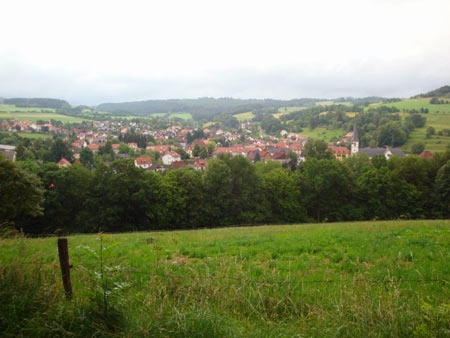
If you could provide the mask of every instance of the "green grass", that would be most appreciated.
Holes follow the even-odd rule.
[[[193,118],[191,114],[189,113],[180,112],[178,113],[172,113],[168,114],[164,113],[157,113],[149,115],[149,117],[156,116],[169,116],[169,118],[178,118],[187,120]]]
[[[421,108],[427,108],[430,112],[427,114],[420,114],[428,119],[427,120],[425,127],[416,129],[410,134],[407,143],[402,148],[403,150],[408,152],[411,150],[411,146],[416,143],[421,143],[425,144],[425,149],[434,152],[445,151],[450,143],[450,137],[444,136],[439,136],[435,135],[428,139],[426,137],[426,131],[429,126],[436,128],[436,133],[445,128],[450,129],[450,104],[440,104],[438,105],[429,103],[430,98],[421,98],[419,99],[408,99],[392,103],[380,104],[373,104],[368,107],[374,108],[382,106],[395,107],[403,112],[399,114],[403,117],[410,115],[407,113],[403,113],[404,110],[409,111],[413,109],[420,111]]]
[[[248,121],[252,119],[255,115],[251,112],[245,112],[247,113],[243,113],[234,115],[234,117],[240,121]]]
[[[0,240],[0,328],[5,336],[94,336],[233,337],[337,337],[399,337],[448,336],[450,309],[450,220],[410,221],[366,222],[232,228],[209,230],[69,236],[69,250],[74,297],[71,302],[65,301],[61,283],[55,238],[29,239],[18,238]],[[418,282],[437,279],[448,282]],[[104,269],[102,279],[100,267],[101,261]],[[107,291],[105,303],[103,291]]]
[[[436,112],[444,113],[442,112],[450,113],[450,104],[429,104],[430,98],[423,98],[419,99],[409,99],[396,102],[392,103],[380,104],[373,104],[365,108],[367,110],[369,107],[376,108],[380,106],[395,107],[402,111],[403,109],[408,110],[416,109],[418,112],[422,108],[428,108],[430,113],[438,113]]]
[[[428,114],[420,114],[427,119],[425,127],[413,130],[410,134],[407,143],[401,148],[407,151],[410,151],[412,145],[416,143],[421,143],[425,144],[425,149],[434,152],[438,152],[445,151],[450,143],[450,136],[438,136],[437,132],[445,128],[450,129],[450,113],[430,113]],[[436,129],[436,135],[426,138],[426,129],[431,126]]]
[[[10,112],[0,112],[0,119],[4,118],[5,119],[15,119],[19,121],[28,120],[35,122],[39,120],[50,120],[52,119],[64,122],[79,122],[86,121],[86,119],[79,118],[53,113],[27,112],[20,113]]]
[[[21,137],[26,138],[39,139],[43,139],[52,138],[52,135],[44,134],[34,133],[30,133],[18,132],[14,134],[16,134],[20,136]]]
[[[281,107],[278,109],[279,113],[287,113],[294,112],[305,109],[308,107],[298,106],[290,106],[288,107]]]
[[[308,138],[321,139],[328,141],[333,137],[340,137],[344,135],[345,135],[345,133],[342,129],[332,130],[326,130],[328,129],[322,127],[318,127],[313,130],[306,128],[301,132],[299,134]]]
[[[28,108],[16,107],[15,105],[1,104],[0,105],[0,112],[29,112],[29,113],[33,112],[37,113],[48,112],[53,112],[56,110],[52,108]]]

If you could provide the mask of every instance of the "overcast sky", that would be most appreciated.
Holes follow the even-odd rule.
[[[149,99],[213,97],[262,98],[278,98],[285,99],[306,97],[329,98],[344,96],[369,96],[408,97],[450,83],[450,0],[323,0],[307,1],[187,0],[178,1],[164,0],[150,1],[115,0],[37,1],[6,0],[1,2],[0,37],[0,97],[49,97],[66,99],[73,104],[94,104]]]

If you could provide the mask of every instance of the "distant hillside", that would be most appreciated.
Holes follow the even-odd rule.
[[[413,98],[420,98],[439,97],[450,97],[450,86],[447,85],[432,91],[428,92],[424,94],[420,94],[412,97]]]
[[[368,106],[366,105],[382,102],[386,100],[386,98],[374,96],[370,96],[370,97],[359,98],[349,97],[343,97],[332,100],[336,103],[345,102],[347,102],[357,106]]]
[[[3,104],[4,102],[4,98],[1,98],[0,96],[0,104]]]
[[[3,103],[6,104],[15,105],[16,107],[29,108],[44,108],[65,109],[71,107],[69,103],[63,100],[58,99],[46,98],[13,98],[9,99],[3,99]]]
[[[252,99],[214,98],[201,98],[197,99],[183,99],[153,100],[118,103],[106,103],[98,105],[96,110],[120,114],[127,113],[132,115],[145,116],[158,113],[175,113],[179,112],[190,113],[196,120],[203,119],[207,119],[215,115],[223,113],[230,114],[238,114],[251,111],[255,112],[270,109],[278,109],[279,107],[294,106],[313,106],[315,102],[324,101],[319,99],[296,99],[292,100]]]

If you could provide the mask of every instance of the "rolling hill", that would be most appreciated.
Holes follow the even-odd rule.
[[[435,90],[433,90],[424,94],[420,94],[412,97],[413,98],[423,98],[442,97],[450,97],[450,86],[446,85]]]

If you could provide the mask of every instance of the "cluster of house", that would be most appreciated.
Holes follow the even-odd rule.
[[[70,132],[69,130],[64,128],[55,126],[48,122],[43,124],[38,124],[30,120],[17,121],[15,119],[10,122],[5,120],[0,122],[0,130],[12,132],[18,132],[16,131],[25,132],[41,132],[59,134],[69,134]]]
[[[137,133],[153,136],[160,145],[150,145],[145,149],[139,149],[137,143],[127,143],[128,147],[135,150],[141,150],[142,155],[134,159],[135,166],[148,170],[161,171],[167,168],[178,168],[184,166],[190,166],[201,171],[207,167],[207,160],[194,155],[196,149],[208,148],[208,157],[214,158],[223,153],[234,156],[241,155],[253,162],[271,160],[286,164],[291,160],[290,152],[295,154],[298,162],[304,161],[303,151],[308,138],[299,134],[281,131],[281,139],[274,136],[267,136],[263,139],[251,137],[247,124],[242,124],[240,134],[218,129],[203,128],[203,133],[207,139],[197,139],[188,144],[189,134],[193,135],[194,129],[184,129],[176,124],[164,130],[151,130],[150,126],[142,123],[126,121],[94,121],[79,128],[66,129],[53,126],[50,122],[40,125],[27,120],[20,122],[13,120],[12,122],[2,121],[0,125],[0,129],[11,131],[42,131],[76,136],[76,140],[71,143],[71,148],[74,153],[75,162],[79,162],[80,151],[86,147],[95,153],[112,137],[128,133],[131,127]],[[354,130],[338,140],[337,145],[329,142],[328,147],[336,158],[340,160],[359,153],[364,153],[371,157],[383,154],[388,160],[391,155],[406,156],[399,148],[378,148],[372,147],[360,148],[358,130],[355,123]],[[208,145],[210,141],[219,138],[233,145],[226,148],[219,143],[211,154]],[[113,143],[112,148],[117,158],[130,158],[130,154],[119,154],[120,143]],[[149,156],[145,155],[145,150],[159,152],[161,161],[155,163]],[[183,150],[195,160],[187,161],[181,159],[178,149]],[[5,155],[12,158],[15,149],[0,149]],[[71,165],[69,161],[62,159],[58,164],[63,167]],[[165,144],[169,139],[180,145],[176,147]],[[426,157],[433,156],[429,152],[420,155]]]

